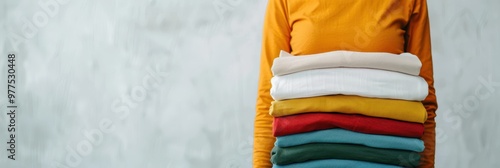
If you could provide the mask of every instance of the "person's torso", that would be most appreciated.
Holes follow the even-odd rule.
[[[312,54],[337,50],[363,51],[366,52],[386,52],[398,54],[404,52],[405,38],[405,28],[410,18],[413,2],[412,0],[288,0],[289,23],[291,28],[291,38],[290,43],[293,56],[294,55]]]

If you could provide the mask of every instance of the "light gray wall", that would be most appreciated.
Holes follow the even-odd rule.
[[[262,25],[266,1],[220,0],[170,0],[166,1],[154,0],[135,1],[129,0],[59,0],[37,0],[36,2],[53,2],[55,6],[46,7],[31,0],[8,0],[0,2],[1,19],[0,70],[3,77],[0,88],[6,88],[6,56],[10,51],[17,54],[17,99],[19,108],[16,117],[16,161],[7,160],[7,133],[6,96],[0,96],[0,156],[0,167],[55,167],[60,164],[69,167],[245,167],[251,167],[252,136]],[[499,113],[500,87],[500,58],[496,50],[500,48],[500,16],[498,0],[459,1],[445,0],[431,0],[429,4],[435,72],[435,84],[439,103],[437,137],[436,166],[464,168],[473,167],[499,167],[500,145]],[[99,125],[112,122],[113,130]],[[6,95],[6,89],[0,89],[0,95]]]

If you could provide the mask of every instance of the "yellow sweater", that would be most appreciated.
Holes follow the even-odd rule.
[[[270,110],[270,115],[276,117],[284,116],[302,113],[317,112],[336,112],[350,114],[360,114],[368,116],[392,119],[403,121],[420,123],[424,123],[427,118],[427,113],[421,102],[401,100],[372,98],[346,95],[338,95],[334,96],[322,96],[306,98],[282,100],[283,101],[273,101]]]
[[[423,102],[428,115],[425,125],[425,131],[422,138],[425,144],[425,150],[421,155],[421,167],[434,167],[435,125],[434,119],[437,106],[434,87],[430,32],[426,0],[268,0],[264,23],[258,92],[254,132],[254,142],[253,163],[254,167],[259,168],[271,167],[270,154],[275,139],[272,135],[272,116],[268,114],[272,99],[269,92],[271,87],[270,80],[272,76],[271,68],[273,61],[282,49],[295,55],[304,55],[339,50],[343,50],[367,52],[385,52],[397,54],[409,52],[419,57],[422,67],[419,75],[424,78],[429,85],[429,94]]]

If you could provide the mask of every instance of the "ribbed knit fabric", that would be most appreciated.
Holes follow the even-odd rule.
[[[422,136],[424,131],[424,127],[423,124],[399,121],[395,120],[371,117],[360,115],[355,115],[336,113],[308,113],[302,114],[274,118],[273,127],[273,136],[281,136],[320,130],[335,128],[342,128],[348,130],[364,133],[373,134],[390,135],[408,137],[414,137],[418,138]]]
[[[275,143],[275,146],[280,147],[288,147],[302,145],[310,143],[343,143],[350,144],[363,145],[376,148],[382,148],[404,150],[408,150],[416,152],[422,152],[424,149],[424,144],[422,140],[415,138],[409,138],[405,137],[370,134],[360,133],[342,129],[329,129],[327,130],[322,130],[278,137]]]
[[[325,159],[321,160],[314,160],[305,162],[297,163],[286,165],[273,165],[273,168],[403,168],[400,166],[390,165],[377,163],[361,161],[354,160],[332,159]]]
[[[428,93],[428,87],[426,81],[421,77],[391,71],[372,69],[350,68],[330,68],[328,69],[320,69],[308,70],[281,76],[274,76],[271,80],[272,87],[270,93],[274,100],[279,100],[300,98],[339,94],[350,95],[356,95],[366,97],[397,99],[417,101],[424,100]]]
[[[417,75],[420,73],[420,69],[422,65],[418,57],[410,53],[406,53],[396,54],[380,52],[366,52],[344,51],[333,51],[315,54],[296,56],[294,56],[287,52],[282,50],[279,57],[274,59],[272,69],[274,76],[284,75],[301,71],[314,69],[346,67],[361,68],[367,68],[387,70],[404,73],[412,75]]]
[[[407,167],[415,167],[419,164],[420,156],[418,153],[409,151],[375,148],[358,145],[329,143],[319,143],[315,144],[308,144],[297,146],[283,148],[274,146],[271,155],[271,163],[278,165],[284,165],[303,162],[311,160],[332,159],[337,159],[356,160],[386,164],[397,165]]]
[[[333,96],[323,96],[306,98],[292,99],[277,101],[272,102],[270,109],[270,115],[277,117],[303,113],[316,112],[334,112],[352,114],[360,114],[368,116],[385,118],[411,122],[424,123],[427,118],[427,112],[422,103],[422,102],[391,99],[370,98],[357,96],[341,95],[337,95]]]

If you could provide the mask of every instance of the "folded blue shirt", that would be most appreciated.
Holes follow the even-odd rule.
[[[361,161],[352,160],[330,159],[327,159],[323,160],[316,160],[299,163],[292,164],[286,165],[273,165],[273,168],[323,168],[327,167],[342,168],[401,168],[400,166],[390,165]]]
[[[422,152],[424,149],[424,143],[422,140],[415,138],[393,136],[361,133],[337,128],[335,129],[330,129],[289,135],[277,137],[275,144],[275,146],[282,147],[287,147],[301,145],[311,143],[343,143],[363,145],[371,147],[393,149],[408,150],[418,152]]]

